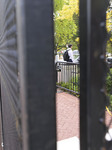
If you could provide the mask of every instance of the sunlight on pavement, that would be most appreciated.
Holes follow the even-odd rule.
[[[73,137],[71,138],[70,138],[63,140],[57,142],[57,150],[80,150],[80,146],[79,143],[80,145],[79,140],[77,137]]]

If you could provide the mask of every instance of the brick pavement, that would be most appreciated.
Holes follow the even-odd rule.
[[[75,136],[79,138],[79,131],[80,127],[79,120],[79,105],[80,100],[76,97],[67,93],[61,91],[57,91],[59,92],[56,95],[56,104],[57,108],[56,106],[57,116],[57,139],[58,141],[63,140],[68,138],[73,137]],[[109,124],[109,120],[110,121],[112,117],[106,112],[106,124]],[[112,125],[111,123],[111,127],[112,129]]]
[[[106,117],[105,121],[107,126],[111,126],[109,127],[112,128],[112,118],[106,110],[105,117],[106,115]]]
[[[56,108],[57,114],[57,139],[58,141],[61,140],[69,138],[75,136],[79,137],[79,99],[74,96],[64,92],[60,93],[57,93],[56,98],[56,102],[57,108],[56,106],[57,110]]]

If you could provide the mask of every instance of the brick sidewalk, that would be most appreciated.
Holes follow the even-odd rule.
[[[56,97],[57,113],[57,139],[58,141],[61,140],[69,138],[75,136],[79,137],[79,99],[74,96],[71,95],[64,92],[60,93],[57,93]]]
[[[56,95],[56,102],[57,108],[56,106],[57,110],[56,109],[57,113],[57,139],[58,141],[63,140],[68,138],[73,137],[75,136],[79,138],[79,131],[80,127],[79,120],[79,105],[80,100],[74,96],[64,92],[60,91],[58,91],[58,93]],[[106,123],[109,124],[110,119],[111,121],[111,116],[106,112]],[[112,129],[112,124],[111,127]]]

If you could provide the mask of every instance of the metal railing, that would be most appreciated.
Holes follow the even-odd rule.
[[[78,63],[64,62],[58,62],[56,63],[57,79],[57,84],[56,84],[58,88],[60,88],[68,91],[71,92],[78,94],[79,94],[80,90],[79,85],[80,81],[79,83],[80,79],[79,81],[80,75],[79,65]]]

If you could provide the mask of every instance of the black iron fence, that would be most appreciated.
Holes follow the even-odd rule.
[[[80,90],[79,82],[80,74],[79,63],[62,62],[61,62],[57,62],[56,64],[57,76],[57,87],[59,87],[60,88],[68,91],[71,92],[78,94],[79,94]]]
[[[0,74],[0,136],[0,149],[9,150],[33,150],[37,149],[46,150],[56,150],[56,132],[55,85],[54,58],[54,54],[53,52],[54,46],[53,16],[53,0],[37,0],[33,1],[27,0],[0,0]],[[104,123],[104,119],[106,96],[104,85],[105,68],[104,65],[105,48],[107,36],[105,25],[107,5],[108,1],[106,0],[89,0],[80,0],[80,66],[80,70],[79,69],[79,64],[61,62],[57,62],[57,86],[75,93],[80,93],[80,146],[81,150],[105,149],[104,140],[106,129]],[[80,71],[80,89],[79,88],[79,71]]]
[[[55,83],[54,62],[53,57],[54,59],[53,48],[54,44],[53,40],[54,36],[53,27],[53,1],[51,0],[40,1],[40,0],[33,1],[27,0],[0,0],[0,150],[34,150],[38,149],[45,150],[45,149],[54,150],[56,149],[56,132],[55,97]]]

